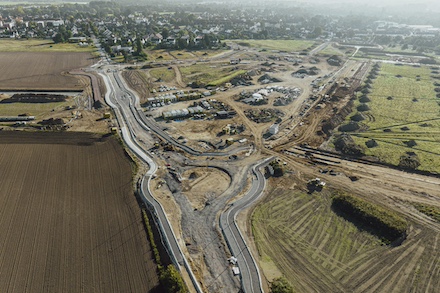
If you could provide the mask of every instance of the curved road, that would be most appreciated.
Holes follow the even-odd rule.
[[[108,90],[105,96],[106,103],[114,109],[121,131],[122,138],[130,149],[141,159],[148,164],[150,168],[141,181],[140,188],[142,199],[152,210],[156,221],[164,238],[166,246],[172,260],[178,269],[182,264],[187,271],[197,292],[203,292],[193,273],[185,256],[181,250],[171,226],[161,205],[152,195],[150,188],[150,180],[157,170],[157,165],[138,144],[134,137],[135,136],[130,126],[131,125],[126,116],[127,114],[122,106],[123,103],[113,102],[110,95],[118,95],[118,90],[112,85],[114,84],[108,76],[100,74],[102,77]]]
[[[192,155],[199,156],[227,156],[242,150],[238,149],[227,152],[214,152],[202,153],[180,143],[166,133],[152,120],[146,117],[139,105],[139,99],[131,92],[117,73],[105,74],[100,73],[108,90],[105,96],[106,102],[113,108],[121,130],[121,134],[128,147],[140,158],[149,165],[150,169],[140,182],[140,188],[142,199],[150,208],[160,229],[168,251],[175,265],[179,268],[182,264],[188,273],[197,292],[202,292],[200,285],[196,279],[179,245],[170,223],[161,205],[152,195],[150,188],[150,181],[157,169],[157,165],[148,154],[138,143],[135,129],[154,132],[173,145]],[[232,254],[238,259],[243,292],[263,292],[261,279],[259,270],[255,260],[248,249],[245,241],[235,221],[236,217],[240,211],[249,206],[262,195],[266,181],[259,169],[269,162],[274,158],[269,158],[253,167],[253,179],[251,188],[244,197],[235,202],[220,216],[219,223]]]
[[[231,252],[233,256],[237,258],[237,264],[240,270],[242,289],[246,293],[250,292],[254,293],[263,291],[260,273],[256,262],[248,248],[243,236],[240,231],[236,221],[237,215],[244,209],[248,207],[258,199],[263,193],[266,183],[265,176],[258,170],[267,164],[275,158],[271,157],[259,163],[252,168],[253,174],[252,184],[250,189],[245,196],[231,204],[227,210],[222,213],[219,220],[219,224]]]

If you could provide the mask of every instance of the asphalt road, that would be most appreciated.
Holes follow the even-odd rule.
[[[116,98],[110,98],[116,96],[122,97],[128,93],[120,89],[117,81],[111,76],[101,74],[108,90],[105,96],[105,100],[108,105],[114,109],[121,131],[121,135],[124,141],[131,150],[150,167],[149,171],[145,174],[140,184],[140,188],[142,199],[151,209],[155,218],[156,222],[160,229],[161,233],[164,238],[164,242],[172,260],[178,268],[183,265],[187,271],[197,292],[203,292],[190,267],[178,243],[169,221],[165,213],[163,208],[160,204],[152,195],[150,188],[150,180],[157,170],[157,165],[151,157],[144,151],[136,140],[137,135],[133,132],[132,125],[138,122],[135,117],[130,116],[130,106],[133,101],[128,100],[119,102]]]
[[[265,177],[259,169],[269,163],[274,158],[272,157],[259,163],[252,168],[253,173],[252,184],[250,189],[245,196],[231,204],[229,208],[221,214],[219,221],[220,227],[225,237],[230,250],[233,256],[237,258],[237,264],[240,270],[241,276],[242,290],[246,293],[250,293],[263,292],[260,273],[257,265],[242,235],[236,222],[236,218],[239,212],[253,204],[263,193],[266,183]]]
[[[183,265],[192,279],[194,286],[198,292],[203,292],[192,271],[180,247],[167,217],[160,203],[155,199],[150,191],[150,181],[157,169],[157,165],[148,153],[138,142],[140,134],[146,131],[154,132],[173,145],[192,155],[199,156],[228,156],[242,149],[225,152],[212,152],[202,153],[180,143],[166,133],[150,118],[146,117],[139,105],[139,100],[128,88],[117,72],[111,72],[105,74],[101,74],[108,89],[104,100],[114,109],[121,130],[121,134],[128,147],[140,158],[149,165],[150,169],[140,183],[141,195],[144,201],[152,210],[173,262],[178,266]],[[246,195],[228,208],[220,217],[220,225],[231,252],[238,260],[242,288],[244,292],[263,292],[259,269],[247,246],[245,241],[235,221],[236,217],[241,210],[249,206],[262,195],[266,182],[264,176],[258,169],[268,163],[272,158],[253,166],[253,179],[251,188]]]

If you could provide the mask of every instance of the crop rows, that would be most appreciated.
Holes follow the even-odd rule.
[[[53,138],[45,134],[31,134],[21,133],[15,136],[6,132],[0,134],[0,229],[2,235],[0,242],[0,292],[146,292],[158,285],[158,279],[138,206],[132,192],[131,173],[130,165],[116,140],[110,138],[100,142],[87,135],[75,133],[55,134]],[[56,140],[57,135],[67,137],[66,144],[60,143],[64,139]]]

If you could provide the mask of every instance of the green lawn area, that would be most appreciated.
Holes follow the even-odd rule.
[[[184,66],[180,67],[180,71],[182,75],[183,79],[185,83],[189,83],[195,81],[202,82],[200,83],[207,84],[218,85],[223,82],[227,82],[231,78],[237,74],[244,73],[240,70],[236,71],[234,66],[223,66],[219,64],[214,64],[205,63],[201,64],[196,64],[188,66]]]
[[[190,52],[192,53],[199,58],[208,58],[213,57],[215,56],[223,53],[227,51],[224,50],[195,50]]]
[[[72,43],[60,43],[56,44],[51,40],[33,39],[23,40],[0,39],[0,52],[91,52],[96,50],[96,48],[91,46],[87,47],[80,47],[76,44]]]
[[[198,58],[195,55],[187,51],[183,50],[172,50],[174,51],[169,51],[169,54],[173,57],[177,59],[184,60],[189,59],[193,59]]]
[[[216,86],[218,86],[230,81],[232,79],[242,74],[246,73],[246,70],[237,70],[239,71],[234,71],[234,72],[226,76],[216,80],[210,82],[209,85]]]
[[[175,73],[173,69],[169,69],[166,67],[163,67],[159,68],[155,68],[150,70],[149,72],[152,77],[156,79],[161,79],[165,82],[171,82],[175,77]]]
[[[224,42],[231,42],[247,46],[252,47],[269,50],[277,50],[290,52],[293,51],[297,52],[298,51],[307,50],[311,48],[315,43],[314,41],[300,40],[227,40]]]
[[[148,60],[153,61],[158,61],[156,62],[164,61],[175,60],[175,58],[169,54],[166,50],[162,49],[158,50],[146,50],[145,52],[147,55]]]
[[[339,56],[343,56],[344,54],[345,53],[331,45],[328,45],[328,46],[319,52],[318,55],[330,56],[334,55]]]
[[[398,66],[391,64],[382,64],[377,79],[373,80],[371,91],[367,96],[371,101],[367,103],[370,110],[364,113],[367,119],[361,122],[369,128],[359,133],[352,133],[355,141],[366,149],[366,154],[375,156],[385,162],[397,165],[401,156],[407,152],[415,152],[419,158],[421,163],[419,169],[434,172],[440,172],[440,99],[436,98],[434,81],[431,77],[431,71],[429,67]],[[373,138],[379,143],[377,147],[365,148],[365,142]],[[413,139],[417,144],[411,147],[406,144]],[[355,104],[353,114],[357,113],[356,107],[360,104],[358,100]],[[352,115],[347,116],[347,122]]]
[[[48,103],[6,103],[4,104],[0,103],[0,116],[16,116],[24,113],[28,113],[32,116],[36,116],[37,120],[43,116],[49,113],[54,109],[59,109],[72,104],[71,100],[68,100],[64,102]]]

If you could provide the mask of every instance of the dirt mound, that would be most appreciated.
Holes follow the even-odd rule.
[[[357,109],[359,112],[363,112],[368,111],[370,110],[369,106],[366,104],[362,104],[358,106]]]
[[[407,141],[403,141],[405,142],[403,143],[409,147],[412,147],[417,146],[417,142],[416,144],[415,140],[411,140]]]
[[[334,143],[335,147],[336,150],[339,151],[344,154],[355,156],[360,156],[364,155],[364,152],[362,148],[354,142],[353,138],[350,135],[344,134],[335,139]]]
[[[54,119],[55,118],[48,118],[50,119],[43,120],[39,122],[39,124],[44,125],[63,125],[65,123],[63,119],[62,118],[58,118]]]
[[[44,103],[63,102],[66,100],[67,96],[63,95],[53,94],[40,94],[25,93],[21,94],[15,94],[9,98],[1,100],[0,103]]]
[[[339,56],[335,55],[332,56],[327,59],[327,61],[328,63],[333,66],[340,66],[342,64],[342,60]]]
[[[267,74],[265,74],[261,76],[258,80],[261,84],[265,84],[272,83],[282,82],[282,80],[278,79]]]
[[[350,117],[350,120],[357,122],[359,122],[365,120],[365,116],[361,113],[356,113],[356,114]]]
[[[238,76],[230,80],[230,83],[235,86],[249,86],[253,85],[252,81],[251,83],[252,77],[247,74],[243,74]]]
[[[413,170],[417,169],[420,165],[420,160],[417,154],[413,152],[408,152],[406,153],[400,157],[399,166],[405,169]]]
[[[371,139],[365,142],[365,143],[368,148],[373,148],[378,146],[378,143],[373,139]]]
[[[356,131],[360,129],[360,127],[358,123],[352,121],[347,124],[345,124],[339,127],[339,131],[344,132],[352,132]]]
[[[352,112],[353,102],[354,101],[349,101],[344,107],[340,109],[338,113],[332,117],[329,121],[323,121],[322,126],[322,130],[326,135],[330,135],[333,129],[334,129],[339,125],[344,122],[346,117]]]
[[[372,101],[367,97],[369,96],[364,95],[360,97],[359,101],[362,103],[367,103]]]

